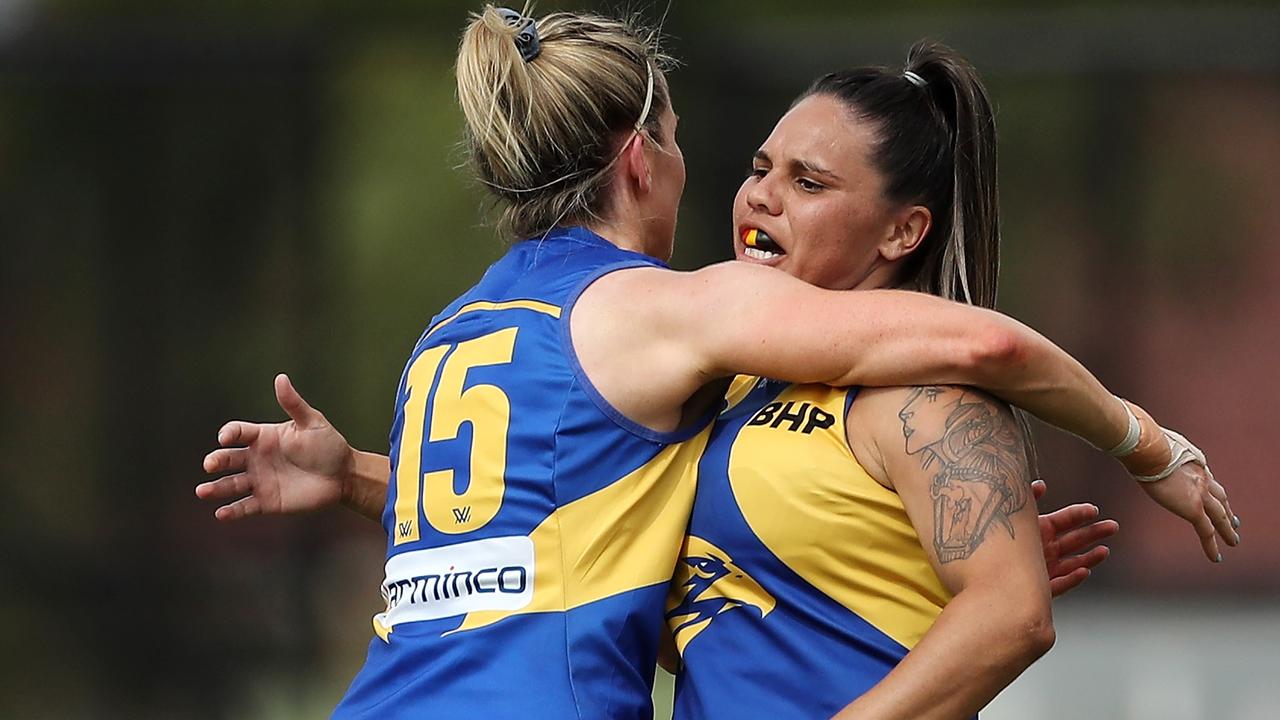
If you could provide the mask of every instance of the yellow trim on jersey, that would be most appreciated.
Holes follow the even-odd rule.
[[[722,412],[727,411],[742,402],[756,386],[761,378],[755,376],[739,375],[734,377],[725,395],[725,407]]]
[[[372,624],[375,635],[381,639],[385,643],[389,643],[389,636],[393,629],[382,624],[379,619],[379,615],[375,615],[372,619]]]
[[[876,482],[858,463],[848,445],[845,427],[845,390],[812,385],[791,387],[776,398],[797,414],[806,403],[838,418],[832,426],[808,433],[788,429],[792,421],[745,425],[735,440],[729,459],[729,477],[735,499],[754,534],[784,563],[808,583],[909,649],[915,645],[938,617],[950,596],[934,571],[897,494]],[[772,587],[775,596],[783,591]]]
[[[481,301],[473,302],[463,306],[451,316],[440,321],[424,335],[424,340],[463,314],[476,311],[497,311],[511,309],[525,309],[542,313],[557,319],[561,318],[561,308],[551,304],[535,300],[512,300],[503,302]]]
[[[646,464],[600,490],[558,508],[531,533],[535,560],[533,598],[528,606],[516,611],[481,611],[468,614],[457,629],[446,634],[483,627],[517,614],[568,610],[635,589],[669,582],[685,532],[696,488],[698,462],[710,434],[710,426],[688,441],[667,446]]]

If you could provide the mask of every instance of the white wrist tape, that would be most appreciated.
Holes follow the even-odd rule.
[[[1118,444],[1106,452],[1113,457],[1124,457],[1134,452],[1140,440],[1141,430],[1138,419],[1124,400],[1117,397],[1118,401],[1122,404],[1128,417],[1129,424],[1125,438]]]
[[[1161,429],[1171,450],[1171,459],[1167,466],[1157,474],[1148,476],[1138,475],[1131,475],[1134,479],[1140,482],[1156,482],[1167,478],[1180,467],[1188,463],[1195,462],[1208,470],[1205,454],[1183,436],[1176,432],[1162,427]]]

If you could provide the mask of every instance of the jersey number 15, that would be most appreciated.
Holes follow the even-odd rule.
[[[422,352],[413,362],[407,374],[403,420],[395,478],[395,525],[392,530],[395,545],[419,540],[418,508],[435,530],[452,535],[478,530],[493,519],[501,507],[505,489],[506,449],[511,406],[507,395],[495,385],[479,384],[463,389],[470,368],[511,363],[518,328],[513,327],[452,345],[432,347]],[[444,365],[431,407],[430,443],[456,439],[462,423],[472,422],[469,484],[463,493],[454,492],[454,469],[421,473],[421,454],[428,399],[442,360]]]

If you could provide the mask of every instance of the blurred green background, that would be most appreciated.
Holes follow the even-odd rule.
[[[427,321],[502,252],[504,241],[485,226],[484,197],[460,168],[460,115],[453,102],[452,58],[469,1],[207,2],[0,0],[0,480],[0,718],[300,718],[326,715],[362,661],[382,572],[381,531],[343,513],[218,525],[191,492],[218,427],[228,418],[277,419],[270,379],[281,370],[361,448],[385,450],[395,388],[404,358]],[[1059,646],[983,717],[1280,717],[1274,679],[1280,671],[1280,491],[1269,455],[1280,421],[1280,7],[1273,3],[1036,3],[742,2],[674,0],[665,21],[669,48],[685,65],[671,76],[689,174],[674,265],[689,269],[730,255],[729,204],[756,148],[794,95],[820,72],[865,63],[899,66],[911,41],[929,35],[955,46],[983,72],[998,107],[1006,258],[1000,306],[1070,349],[1115,390],[1140,402],[1204,447],[1244,521],[1244,544],[1216,567],[1202,561],[1192,531],[1154,509],[1120,471],[1075,440],[1041,428],[1042,462],[1051,490],[1042,508],[1088,499],[1123,524],[1112,558],[1081,591],[1059,603]],[[546,2],[538,10],[594,8],[660,20],[667,3]]]

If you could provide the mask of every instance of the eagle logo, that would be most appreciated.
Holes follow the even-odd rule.
[[[665,616],[678,651],[682,655],[687,644],[719,615],[737,608],[752,608],[763,618],[776,608],[776,599],[758,583],[734,563],[728,554],[704,539],[690,535],[685,541],[668,597],[668,611]]]

